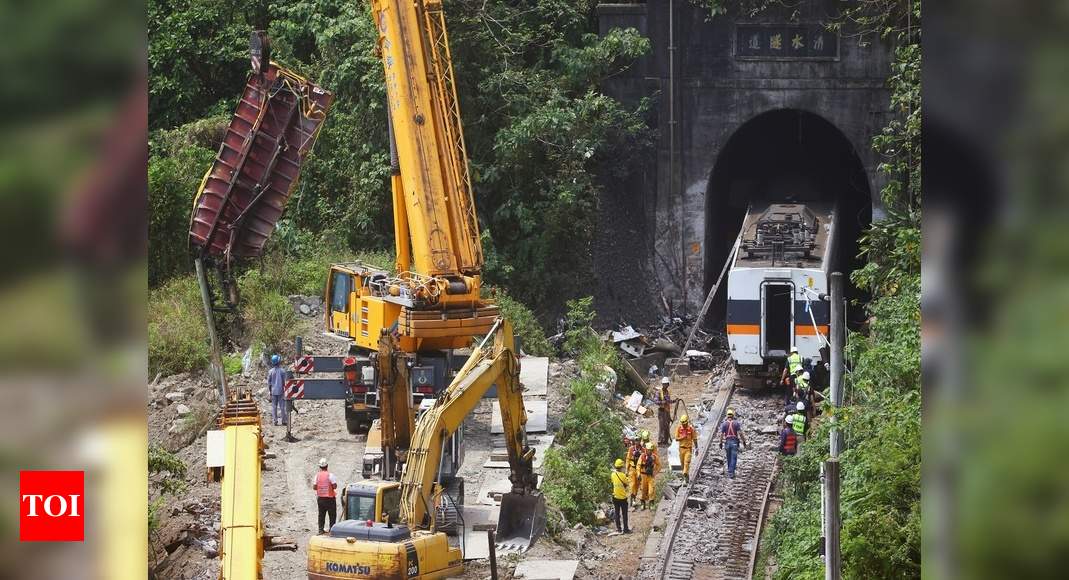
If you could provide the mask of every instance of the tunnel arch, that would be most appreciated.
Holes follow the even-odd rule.
[[[820,115],[800,109],[788,108],[770,110],[754,116],[737,127],[719,150],[708,181],[706,194],[705,267],[705,285],[706,293],[716,281],[738,233],[748,204],[751,200],[838,201],[840,210],[840,228],[837,269],[852,271],[864,264],[858,256],[858,237],[872,220],[873,194],[868,173],[854,145],[840,129]],[[716,324],[723,320],[726,291],[720,290],[709,320]],[[848,298],[864,298],[858,288],[848,288]]]

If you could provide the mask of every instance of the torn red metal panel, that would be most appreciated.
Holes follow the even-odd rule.
[[[333,99],[333,94],[272,62],[263,74],[250,76],[214,162],[198,192],[190,226],[190,242],[198,255],[223,256],[228,262],[231,258],[259,256],[296,185],[302,164],[314,144]]]

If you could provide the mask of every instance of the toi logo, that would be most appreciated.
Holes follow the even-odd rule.
[[[20,541],[84,541],[84,471],[20,471],[19,493],[20,497]]]

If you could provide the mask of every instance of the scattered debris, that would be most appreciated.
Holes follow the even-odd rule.
[[[189,406],[184,404],[180,403],[176,407],[176,412],[179,417],[184,417],[190,415],[192,411]]]

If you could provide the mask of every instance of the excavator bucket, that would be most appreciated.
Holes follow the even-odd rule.
[[[536,539],[544,533],[546,525],[546,508],[544,496],[540,493],[526,494],[507,493],[502,496],[497,532],[497,545],[498,549],[524,551],[532,545]]]

